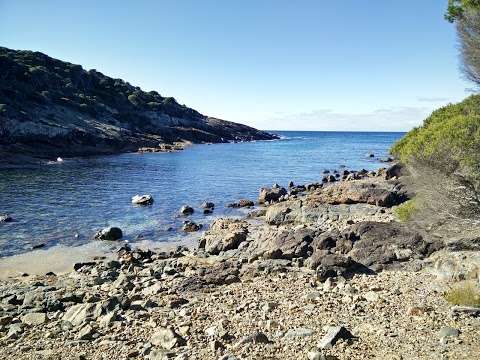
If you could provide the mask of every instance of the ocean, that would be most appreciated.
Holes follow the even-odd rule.
[[[256,200],[259,188],[277,183],[287,187],[289,180],[299,184],[320,181],[324,170],[361,169],[373,170],[386,165],[380,161],[387,157],[390,146],[404,134],[379,132],[332,132],[272,131],[281,136],[281,140],[205,145],[194,145],[181,152],[144,154],[131,153],[118,155],[67,159],[61,163],[28,168],[0,170],[0,213],[7,213],[14,218],[14,222],[0,224],[0,258],[29,251],[34,246],[44,243],[46,248],[58,245],[75,246],[91,242],[96,231],[107,226],[118,226],[123,230],[125,239],[132,243],[138,241],[167,242],[187,236],[180,231],[185,218],[178,216],[179,207],[188,204],[196,209],[191,219],[199,223],[208,224],[216,217],[241,215],[242,210],[229,209],[225,205],[243,198]],[[131,205],[131,196],[149,193],[155,200],[153,206],[139,207]],[[207,216],[202,213],[200,206],[203,201],[210,201],[216,204],[214,213]]]

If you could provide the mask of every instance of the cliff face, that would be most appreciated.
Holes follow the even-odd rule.
[[[162,96],[154,91],[146,92],[120,79],[113,79],[95,70],[86,71],[80,66],[58,60],[38,52],[13,50],[0,47],[0,161],[23,157],[50,158],[115,153],[136,150],[140,147],[154,147],[161,143],[171,143],[176,141],[211,142],[262,140],[275,139],[275,136],[244,125],[205,116],[194,110],[176,102],[174,98]]]

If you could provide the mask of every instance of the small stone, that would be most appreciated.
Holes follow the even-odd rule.
[[[47,321],[47,317],[45,313],[30,313],[25,315],[21,317],[21,319],[24,324],[31,326],[35,326],[40,325],[46,322]]]
[[[441,339],[449,337],[458,337],[460,333],[459,330],[451,327],[443,327],[439,332],[439,338]]]
[[[0,317],[0,326],[3,326],[8,325],[12,322],[13,318],[10,316],[2,316],[4,317]]]
[[[343,339],[345,340],[353,338],[353,336],[350,332],[349,330],[342,326],[338,326],[334,327],[329,327],[327,331],[327,334],[323,337],[318,346],[319,348],[324,349],[328,349],[333,347],[338,340]]]
[[[300,328],[291,329],[286,332],[284,336],[286,338],[288,338],[301,337],[301,338],[310,336],[314,334],[315,332],[314,330],[307,328]]]
[[[210,342],[210,347],[213,352],[215,352],[220,349],[222,349],[224,348],[224,344],[217,340],[214,340]]]
[[[266,344],[270,343],[270,341],[267,336],[263,333],[259,331],[257,331],[252,334],[244,337],[237,342],[234,346],[234,348],[237,348],[243,345],[251,343],[254,344],[259,344],[261,343]]]
[[[170,350],[176,347],[182,346],[186,345],[186,341],[178,334],[174,331],[172,327],[162,327],[152,335],[150,340],[153,345],[161,347],[165,349]]]
[[[267,313],[272,311],[278,306],[277,303],[273,302],[267,302],[263,304],[261,309],[262,309],[263,312]]]
[[[379,300],[379,294],[373,291],[369,291],[362,295],[367,301],[371,302],[375,302]]]
[[[23,333],[23,329],[22,324],[16,323],[9,325],[9,329],[6,336],[8,340],[9,339],[14,339],[18,338],[19,335]]]
[[[424,315],[425,313],[425,309],[421,307],[414,306],[407,308],[407,315],[415,317],[419,317]]]
[[[310,360],[326,360],[326,357],[319,351],[315,349],[313,349],[307,353],[307,359]]]
[[[93,338],[93,334],[95,333],[92,327],[93,326],[87,325],[83,327],[82,328],[78,333],[76,337],[77,340],[90,340]]]

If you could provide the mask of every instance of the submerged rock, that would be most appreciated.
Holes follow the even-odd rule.
[[[116,227],[108,227],[103,229],[96,233],[95,238],[95,239],[100,240],[104,240],[113,241],[121,239],[123,236],[122,230],[120,228]]]
[[[198,231],[202,228],[202,224],[198,224],[192,221],[185,221],[183,227],[183,231],[188,232],[194,232]]]
[[[209,209],[213,210],[215,208],[215,204],[212,202],[211,202],[206,201],[202,203],[201,208],[204,209]]]
[[[146,195],[137,195],[133,196],[131,200],[132,204],[138,205],[142,205],[144,206],[153,204],[154,201],[152,196],[148,194],[144,194]]]
[[[242,199],[237,202],[229,204],[228,203],[228,207],[233,208],[254,207],[253,206],[255,205],[253,201],[246,199]]]

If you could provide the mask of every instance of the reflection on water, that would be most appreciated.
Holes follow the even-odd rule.
[[[57,244],[76,245],[90,242],[96,230],[109,225],[122,227],[127,240],[134,241],[139,238],[160,242],[184,236],[174,230],[181,228],[184,219],[177,215],[178,209],[185,203],[197,208],[204,200],[213,201],[216,205],[214,214],[206,218],[199,209],[193,216],[195,221],[207,223],[214,217],[224,214],[235,215],[238,211],[225,208],[227,203],[243,198],[256,199],[259,188],[276,182],[286,185],[289,180],[300,183],[320,180],[323,169],[338,169],[342,164],[351,169],[375,169],[382,165],[378,158],[387,157],[388,149],[395,140],[401,137],[402,133],[279,132],[284,138],[278,141],[231,144],[195,145],[183,152],[155,154],[127,154],[79,159],[66,159],[61,163],[26,169],[0,170],[0,213],[8,213],[17,220],[12,223],[0,224],[0,256],[10,255],[28,250],[35,244],[46,243],[48,247]],[[152,193],[155,201],[152,207],[133,207],[130,200],[134,194]],[[365,155],[371,152],[377,156],[372,159]]]

